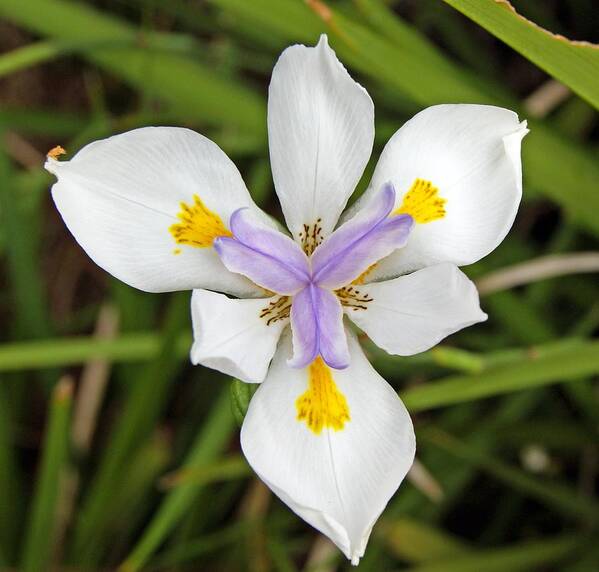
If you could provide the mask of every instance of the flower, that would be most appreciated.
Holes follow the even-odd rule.
[[[213,142],[194,132],[180,128],[152,127],[138,129],[87,145],[68,162],[50,154],[45,167],[58,177],[51,194],[70,232],[96,263],[127,284],[151,292],[191,289],[194,338],[191,360],[260,386],[251,401],[241,432],[242,449],[253,469],[292,510],[329,537],[355,565],[363,554],[372,527],[408,471],[415,455],[415,437],[410,417],[395,391],[373,370],[344,318],[344,314],[386,352],[406,356],[429,349],[450,333],[484,320],[475,287],[457,266],[474,263],[500,244],[513,222],[521,196],[520,143],[527,129],[510,110],[480,105],[439,105],[423,110],[398,130],[385,147],[366,192],[349,211],[341,215],[367,164],[374,140],[374,106],[366,90],[352,80],[322,35],[317,47],[293,46],[284,51],[274,69],[269,90],[268,129],[273,178],[291,238],[254,204],[235,166]]]

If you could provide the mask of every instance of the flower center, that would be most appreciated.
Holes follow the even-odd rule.
[[[323,240],[322,233],[321,218],[318,218],[314,224],[303,224],[303,231],[300,231],[299,236],[301,243],[302,250],[306,253],[307,256],[311,256],[314,251]]]

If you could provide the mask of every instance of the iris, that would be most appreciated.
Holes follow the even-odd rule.
[[[374,140],[374,106],[366,90],[351,78],[323,36],[316,47],[292,46],[283,52],[273,71],[268,100],[268,135],[273,181],[290,234],[255,205],[236,167],[216,144],[191,130],[173,127],[144,127],[85,146],[69,161],[60,161],[58,148],[49,153],[46,168],[58,177],[51,194],[71,234],[96,263],[129,285],[150,292],[192,290],[191,305],[194,339],[190,360],[259,386],[250,404],[241,432],[241,448],[256,473],[292,510],[332,540],[355,565],[363,554],[374,523],[408,472],[416,453],[413,424],[397,393],[370,365],[349,322],[391,355],[410,355],[427,350],[455,331],[485,320],[474,284],[457,267],[480,260],[500,244],[514,221],[522,192],[520,147],[527,128],[511,110],[481,105],[437,105],[421,111],[394,134],[382,152],[366,192],[344,212],[369,160]]]

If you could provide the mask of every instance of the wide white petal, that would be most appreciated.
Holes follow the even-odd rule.
[[[283,329],[289,322],[288,318],[276,319],[277,311],[264,315],[268,308],[279,301],[280,297],[257,299],[231,299],[222,294],[197,289],[193,291],[191,305],[194,339],[191,351],[191,360],[194,365],[200,364],[217,370],[249,383],[258,383],[264,380],[271,360],[275,352],[279,338]]]
[[[351,78],[328,44],[327,38],[324,34],[315,48],[295,44],[283,52],[274,68],[269,90],[268,109],[268,127],[271,164],[276,191],[280,200],[287,224],[296,239],[301,240],[300,233],[304,232],[304,224],[309,225],[311,233],[316,222],[324,237],[332,231],[348,199],[358,182],[371,154],[374,136],[374,107],[368,93]]]
[[[455,265],[446,263],[419,270],[411,274],[387,281],[363,285],[358,287],[362,299],[371,299],[364,305],[367,309],[346,308],[346,312],[351,320],[359,326],[377,345],[391,354],[406,356],[426,351],[438,343],[447,336],[461,329],[485,320],[488,316],[480,310],[478,293],[475,286]]]
[[[394,253],[380,263],[369,276],[370,280],[397,275],[440,262],[451,262],[460,266],[475,262],[496,248],[512,226],[522,194],[522,174],[520,153],[521,141],[527,132],[526,122],[520,123],[516,114],[509,110],[493,106],[462,104],[458,105],[437,105],[420,112],[395,133],[384,149],[376,168],[369,188],[363,200],[380,189],[387,182],[392,182],[397,192],[396,209],[401,206],[405,195],[417,178],[429,181],[439,189],[439,196],[445,200],[445,217],[429,222],[416,224],[406,247]]]
[[[344,370],[331,370],[336,387],[346,399],[350,418],[340,431],[325,427],[319,435],[310,430],[305,421],[298,420],[296,401],[308,389],[309,369],[291,369],[285,363],[291,352],[288,336],[284,336],[267,377],[252,399],[241,432],[241,445],[249,463],[266,484],[297,514],[332,540],[355,565],[363,554],[373,525],[409,470],[415,454],[415,437],[409,414],[393,389],[377,373],[368,362],[355,338],[350,337],[351,366]]]
[[[239,295],[261,295],[261,291],[244,277],[230,273],[221,263],[213,248],[199,248],[177,243],[168,228],[179,222],[177,218],[182,202],[193,206],[195,195],[227,225],[232,212],[241,207],[250,207],[258,212],[236,167],[216,144],[199,134],[185,128],[145,127],[89,144],[68,161],[48,160],[45,167],[59,178],[52,188],[53,199],[67,226],[81,246],[97,264],[124,282],[139,289],[154,292],[189,289],[200,287],[224,291]]]

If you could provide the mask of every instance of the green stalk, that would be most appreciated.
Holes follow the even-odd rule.
[[[120,572],[134,572],[141,569],[175,527],[185,515],[190,505],[209,501],[203,494],[206,488],[200,483],[177,487],[168,493],[154,517],[146,528],[142,537],[130,554],[120,567]],[[193,472],[208,464],[220,454],[226,446],[235,427],[235,423],[231,411],[228,387],[223,389],[190,450],[184,465],[184,470]]]
[[[73,387],[72,381],[64,377],[56,386],[53,392],[50,405],[49,417],[42,452],[42,459],[31,508],[30,520],[26,529],[21,559],[21,571],[26,572],[37,572],[50,568],[54,540],[52,532],[54,528],[61,475],[64,473],[68,459],[69,427]]]

